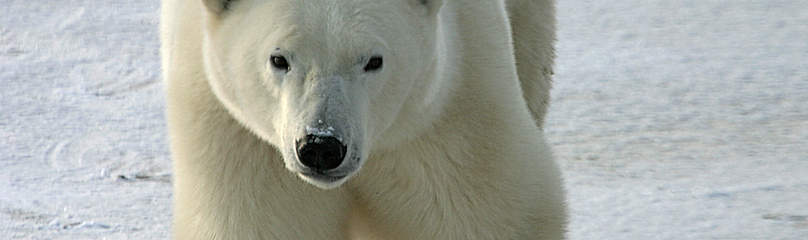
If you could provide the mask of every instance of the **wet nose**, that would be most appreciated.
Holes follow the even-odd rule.
[[[296,144],[297,154],[299,159],[302,164],[316,171],[324,171],[337,168],[342,162],[346,154],[347,148],[340,140],[332,136],[320,136],[311,134],[302,139],[298,140]]]

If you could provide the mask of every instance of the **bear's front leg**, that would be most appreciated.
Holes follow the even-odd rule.
[[[174,162],[174,239],[270,239],[274,240],[303,239],[347,239],[345,234],[348,203],[345,192],[339,189],[323,190],[305,182],[283,167],[283,162],[277,150],[230,120],[214,121],[221,124],[213,126],[205,121],[182,122],[184,128],[175,128],[172,137],[172,151]],[[214,117],[216,112],[207,111],[208,117],[195,119],[224,119]]]
[[[328,191],[317,189],[289,174],[278,176],[263,175],[257,171],[250,171],[214,179],[202,180],[197,176],[189,177],[178,173],[176,186],[174,234],[175,239],[327,239],[346,239],[346,203],[343,192],[339,190]]]

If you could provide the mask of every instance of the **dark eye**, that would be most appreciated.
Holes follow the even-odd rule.
[[[281,56],[271,56],[270,58],[270,62],[273,67],[277,69],[283,70],[288,72],[290,69],[289,63],[287,61],[285,57]]]
[[[381,56],[374,56],[370,58],[364,69],[365,72],[375,71],[381,69],[383,65],[383,60]]]

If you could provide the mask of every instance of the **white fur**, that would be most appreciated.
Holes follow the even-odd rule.
[[[561,176],[540,131],[549,95],[554,33],[554,12],[552,0],[462,0],[311,0],[234,0],[225,7],[219,0],[167,0],[163,2],[161,30],[163,70],[166,81],[168,116],[175,175],[174,238],[179,239],[563,239],[566,220]],[[294,140],[311,133],[338,137],[349,146],[347,160],[333,171],[346,176],[332,181],[307,176],[295,153]],[[266,62],[271,54],[288,57],[291,71],[276,70]],[[362,68],[370,56],[384,56],[383,69],[365,73]]]

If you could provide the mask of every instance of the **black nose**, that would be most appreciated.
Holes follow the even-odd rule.
[[[302,164],[316,171],[321,171],[330,170],[338,167],[344,159],[347,149],[347,148],[341,141],[334,137],[330,136],[307,135],[305,140],[298,140],[296,144],[298,157]]]

